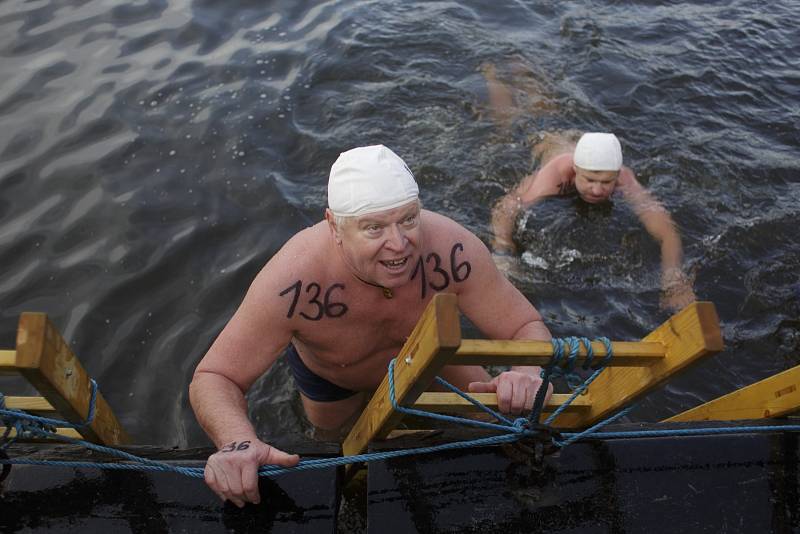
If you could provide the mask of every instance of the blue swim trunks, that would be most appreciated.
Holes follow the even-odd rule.
[[[329,402],[342,400],[350,397],[356,394],[357,392],[336,385],[312,372],[302,361],[293,344],[290,344],[285,352],[286,360],[288,363],[298,388],[305,396],[312,400],[320,402]]]

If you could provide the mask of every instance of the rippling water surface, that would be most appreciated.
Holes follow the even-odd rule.
[[[488,240],[489,206],[533,166],[531,144],[546,131],[613,130],[621,137],[627,162],[671,211],[683,234],[687,262],[699,297],[716,303],[728,348],[651,395],[632,417],[652,421],[800,363],[800,163],[800,66],[796,57],[798,0],[711,2],[368,2],[144,1],[121,4],[92,0],[71,2],[6,0],[0,4],[0,347],[11,348],[19,312],[46,311],[72,345],[127,428],[139,442],[182,446],[206,443],[188,405],[187,388],[194,367],[234,311],[256,272],[294,232],[322,218],[328,169],[339,152],[360,144],[385,143],[405,158],[419,180],[426,207],[443,212]],[[553,332],[637,340],[668,317],[658,306],[659,249],[623,204],[592,210],[555,198],[523,217],[518,234],[525,251],[516,283],[545,315]],[[252,414],[260,430],[270,435],[308,431],[286,367],[279,363],[251,392]],[[501,129],[486,114],[486,88],[479,70],[483,63],[523,65],[539,92],[527,97],[531,112]],[[6,392],[21,391],[18,382],[4,377],[0,385]]]

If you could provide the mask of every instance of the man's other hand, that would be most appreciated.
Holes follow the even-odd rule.
[[[532,408],[537,393],[543,381],[538,374],[530,374],[512,370],[501,373],[488,382],[473,382],[469,384],[468,391],[474,393],[496,393],[499,412],[517,415],[527,415]],[[548,389],[545,399],[546,405],[552,394],[552,384],[548,384]]]

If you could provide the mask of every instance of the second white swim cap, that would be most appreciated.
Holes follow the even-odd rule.
[[[418,198],[419,190],[413,175],[403,160],[383,144],[356,148],[341,153],[331,168],[328,185],[328,205],[333,214],[339,216],[358,216],[399,207]]]
[[[622,154],[620,142],[614,134],[610,133],[593,133],[586,133],[581,137],[576,146],[573,159],[576,166],[582,169],[593,171],[619,171],[622,166]]]

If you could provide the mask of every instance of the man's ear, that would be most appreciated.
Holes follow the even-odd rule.
[[[325,217],[331,236],[337,244],[341,242],[341,238],[339,235],[339,230],[336,225],[333,214],[330,209],[326,208],[325,213]]]

